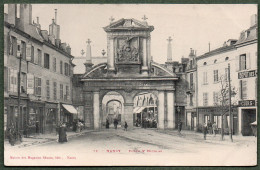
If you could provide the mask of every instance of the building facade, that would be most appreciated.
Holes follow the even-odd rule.
[[[221,129],[223,123],[224,131],[225,133],[229,133],[228,129],[230,125],[228,109],[229,102],[228,101],[228,65],[230,65],[231,95],[231,103],[232,107],[231,111],[233,116],[233,124],[231,124],[234,134],[251,135],[253,134],[251,129],[250,124],[256,121],[257,111],[257,18],[255,14],[251,19],[251,24],[250,28],[242,32],[238,40],[231,39],[224,43],[222,47],[216,49],[197,57],[197,77],[198,87],[197,92],[198,98],[197,102],[199,115],[198,119],[199,127],[208,122],[216,122],[218,128]],[[223,121],[221,116],[223,114]]]
[[[57,23],[57,10],[55,13],[55,17],[49,27],[49,32],[45,30],[41,30],[41,26],[37,17],[37,24],[32,19],[32,8],[31,4],[8,4],[8,13],[4,14],[4,100],[4,104],[5,112],[4,116],[5,130],[12,124],[24,134],[27,135],[38,133],[50,133],[55,131],[57,124],[61,121],[67,121],[68,116],[66,116],[65,111],[62,105],[65,104],[71,105],[72,101],[71,97],[73,68],[71,50],[70,46],[65,43],[61,43],[60,36],[60,27]],[[18,94],[19,74],[20,72],[20,115],[18,112]],[[19,7],[20,15],[16,15]],[[21,71],[19,72],[19,67]]]

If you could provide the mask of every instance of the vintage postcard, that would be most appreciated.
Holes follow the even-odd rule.
[[[4,165],[10,166],[157,166],[257,166],[257,73],[258,17],[256,4],[101,4],[5,4],[4,9],[4,154]]]

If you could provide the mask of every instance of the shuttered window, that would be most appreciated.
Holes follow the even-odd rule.
[[[41,96],[41,78],[39,78],[35,77],[35,93],[37,96]]]
[[[203,93],[203,106],[208,106],[208,93]]]
[[[240,80],[240,95],[242,96],[240,96],[242,100],[248,99],[247,98],[247,90],[248,92],[247,87],[247,81],[245,80]]]
[[[204,85],[208,84],[207,77],[207,72],[203,72],[203,83]]]
[[[34,46],[31,46],[31,62],[34,63]]]
[[[46,98],[49,99],[50,99],[50,81],[48,80],[46,80]]]
[[[37,51],[38,57],[38,65],[41,66],[42,66],[42,52],[39,48]]]
[[[63,74],[63,63],[64,62],[60,61],[60,74]]]
[[[53,82],[53,99],[56,100],[57,100],[57,83],[55,82]]]
[[[241,62],[239,62],[240,70],[244,70],[247,69],[246,65],[247,67],[246,62],[246,54],[242,54],[244,55],[240,55],[239,61]]]
[[[50,59],[49,54],[45,53],[44,54],[44,68],[49,69],[50,67]]]
[[[60,84],[60,100],[63,100],[63,84]]]
[[[56,72],[56,59],[57,58],[53,57],[53,71]]]
[[[23,40],[21,43],[21,51],[22,59],[25,60],[26,60],[26,44]]]
[[[214,70],[213,72],[214,76],[214,83],[217,83],[218,81],[218,70]]]

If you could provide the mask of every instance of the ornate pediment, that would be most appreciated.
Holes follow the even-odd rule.
[[[109,25],[105,27],[104,28],[104,29],[106,32],[120,30],[130,30],[128,29],[135,30],[148,30],[152,31],[154,28],[153,26],[149,26],[146,21],[142,22],[132,18],[133,19],[121,19],[117,21],[113,22]]]

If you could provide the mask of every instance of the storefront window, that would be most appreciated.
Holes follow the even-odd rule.
[[[36,112],[34,108],[31,108],[29,112],[29,120],[28,125],[31,126],[35,126],[36,124]]]

